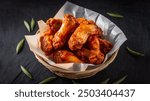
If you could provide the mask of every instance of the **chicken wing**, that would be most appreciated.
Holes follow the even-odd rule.
[[[88,46],[90,50],[94,50],[98,52],[100,51],[100,45],[98,36],[94,35],[93,35],[89,36],[89,37],[87,41]]]
[[[66,41],[66,40],[78,26],[78,22],[76,20],[72,15],[66,14],[64,17],[63,22],[61,27],[58,31],[54,36],[53,41],[53,46],[55,49],[59,49],[63,46]]]
[[[102,53],[106,54],[112,49],[113,45],[108,41],[104,39],[100,39],[99,37],[100,47],[100,49]]]
[[[83,61],[82,61],[75,56],[72,52],[65,50],[61,50],[57,51],[55,54],[54,52],[54,57],[53,57],[55,62],[58,63],[83,63]]]
[[[77,22],[80,24],[92,24],[98,27],[96,24],[93,20],[88,20],[84,18],[77,18]],[[101,37],[102,36],[102,32],[101,28],[98,28],[99,34],[97,34]]]
[[[53,47],[52,46],[52,40],[54,35],[59,29],[62,23],[62,21],[58,19],[49,18],[51,19],[47,20],[47,24],[49,25],[49,29],[44,32],[43,34],[40,38],[40,46],[42,50],[43,51],[44,51],[46,55],[50,55],[51,52]]]
[[[82,61],[87,61],[88,58],[88,63],[97,64],[99,64],[103,62],[106,54],[112,49],[112,44],[108,41],[104,39],[99,38],[99,37],[95,35],[93,36],[89,36],[88,41],[87,39],[87,43],[88,49],[83,48],[82,50],[77,51],[77,56],[81,58]]]
[[[80,59],[86,63],[97,64],[99,64],[103,62],[104,58],[104,54],[100,53],[98,55],[96,51],[95,51],[84,48],[80,49],[82,50],[78,50],[77,49],[76,54]]]
[[[41,45],[40,46],[42,50],[43,52],[44,50],[45,55],[48,55],[46,56],[50,55],[53,47],[52,46],[52,41],[53,35],[43,35],[45,36],[41,36],[40,39],[40,43]]]
[[[62,24],[62,20],[58,19],[50,18],[46,21],[47,26],[48,24],[50,28],[50,33],[47,34],[55,34],[60,28]]]
[[[79,26],[74,32],[71,36],[68,42],[68,44],[70,49],[73,50],[81,49],[84,44],[85,44],[87,40],[90,35],[99,35],[103,32],[100,31],[100,27],[99,29],[95,24],[80,24]]]
[[[90,36],[88,39],[88,43],[87,41],[88,45],[88,46],[90,50],[91,51],[97,55],[97,60],[95,59],[94,61],[91,59],[90,63],[91,61],[95,63],[95,64],[99,64],[103,62],[104,58],[104,54],[100,51],[100,44],[98,36],[94,35],[95,36]]]
[[[87,41],[87,45],[88,47],[87,48],[89,49],[83,48],[81,50],[77,50],[76,55],[83,61],[87,63],[95,64],[99,64],[103,62],[104,58],[104,54],[100,51],[100,45],[99,41],[98,36],[94,35],[93,35],[89,36],[89,37]]]

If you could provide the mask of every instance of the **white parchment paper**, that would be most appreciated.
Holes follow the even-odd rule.
[[[121,31],[119,27],[118,27],[112,22],[108,19],[102,15],[98,13],[88,9],[74,4],[67,1],[61,8],[58,12],[54,17],[55,18],[63,19],[64,14],[71,14],[75,16],[76,18],[81,17],[83,17],[87,19],[95,21],[98,26],[103,30],[104,37],[105,39],[110,41],[113,45],[113,47],[110,52],[106,54],[105,59],[103,63],[116,51],[120,48],[120,47],[127,39],[123,32]],[[46,23],[43,21],[42,20],[38,21],[38,22],[40,33],[41,34],[33,35],[25,35],[25,37],[28,43],[30,50],[41,57],[48,63],[52,65],[57,66],[56,68],[61,68],[72,71],[85,71],[88,67],[90,65],[94,66],[96,65],[89,64],[85,64],[67,63],[61,63],[57,64],[53,61],[52,61],[45,56],[44,52],[40,49],[38,41],[39,38],[47,27]]]

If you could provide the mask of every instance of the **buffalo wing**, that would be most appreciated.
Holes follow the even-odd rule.
[[[49,18],[51,19],[47,20],[47,24],[49,25],[49,29],[44,32],[43,34],[40,38],[40,45],[41,49],[45,52],[46,55],[49,55],[51,52],[53,48],[52,44],[52,40],[54,35],[59,29],[62,23],[62,21],[58,19]]]
[[[102,53],[106,54],[112,49],[113,45],[108,41],[104,39],[100,39],[99,37],[100,47],[100,49]]]
[[[81,49],[84,44],[85,44],[87,40],[90,35],[100,35],[101,33],[100,29],[94,24],[80,24],[79,26],[74,32],[71,36],[68,42],[69,47],[72,51],[73,50]]]
[[[98,37],[95,35],[94,36],[90,36],[88,39],[87,43],[88,47],[86,47],[90,49],[82,48],[82,49],[77,51],[76,53],[78,57],[80,57],[82,61],[85,61],[92,64],[98,64],[102,63],[104,59],[104,55],[100,50],[100,45]]]
[[[60,50],[55,53],[54,54],[53,58],[56,63],[83,63],[83,61],[82,61],[75,56],[72,52],[65,50]]]
[[[65,43],[67,39],[78,26],[78,22],[76,20],[72,15],[66,14],[64,17],[61,28],[60,28],[56,34],[54,35],[53,42],[53,47],[56,49],[60,49]]]

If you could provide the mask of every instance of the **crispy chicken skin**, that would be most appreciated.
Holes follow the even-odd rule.
[[[50,55],[51,52],[53,47],[52,46],[52,41],[53,35],[45,35],[40,37],[40,41],[41,45],[40,45],[42,50],[46,53],[44,54],[48,56],[49,55]]]
[[[94,54],[97,56],[95,57],[91,57],[89,58],[90,62],[90,63],[95,64],[101,64],[104,60],[104,54],[100,52],[98,53],[95,51],[91,50],[91,54]],[[92,53],[92,52],[93,52],[94,53]]]
[[[57,32],[60,28],[62,24],[62,20],[58,19],[50,18],[46,21],[47,26],[48,24],[50,28],[50,33],[48,34],[53,34]]]
[[[86,18],[77,18],[77,22],[80,24],[95,24],[94,21],[85,19]]]
[[[83,48],[81,50],[77,50],[76,55],[81,58],[82,61],[86,61],[88,63],[94,64],[98,64],[102,63],[104,59],[104,55],[100,50],[100,45],[98,37],[95,35],[93,36],[91,36],[89,37],[87,42],[88,46],[89,49]]]
[[[98,35],[98,36],[102,34],[103,33],[99,30],[101,29],[99,28],[94,24],[83,24],[85,23],[79,25],[79,26],[74,32],[71,36],[68,42],[69,47],[72,51],[73,50],[81,49],[84,44],[85,44],[87,40],[90,35]]]
[[[75,53],[80,59],[86,63],[97,64],[99,64],[103,62],[104,58],[104,54],[100,53],[101,54],[97,54],[95,51],[84,48],[82,48],[82,49],[75,52]]]
[[[53,57],[56,63],[83,63],[83,61],[82,61],[75,56],[72,52],[65,50],[61,50],[57,51],[55,54],[54,52],[54,57]]]
[[[88,46],[91,51],[97,55],[96,59],[97,57],[97,59],[92,60],[92,58],[90,62],[93,63],[98,64],[102,63],[104,59],[104,55],[100,50],[100,44],[98,36],[94,35],[95,36],[90,36],[88,39]]]
[[[94,50],[98,52],[100,51],[100,45],[98,36],[94,35],[93,35],[89,36],[89,37],[87,41],[88,46],[90,50]]]
[[[108,41],[104,39],[100,39],[99,37],[100,47],[100,49],[102,53],[106,54],[112,49],[113,45]]]
[[[50,55],[51,52],[53,48],[52,45],[52,40],[54,35],[59,29],[62,23],[62,21],[58,19],[49,18],[51,19],[47,20],[47,23],[49,26],[50,27],[49,30],[45,31],[43,35],[43,36],[40,37],[40,45],[41,49],[45,52],[46,55]]]
[[[64,15],[64,17],[61,28],[60,28],[56,34],[54,35],[53,42],[53,46],[55,49],[59,49],[65,44],[66,40],[78,26],[79,25],[77,21],[76,22],[76,18],[75,18],[71,15],[68,14]]]
[[[80,58],[80,59],[86,63],[90,63],[89,58],[94,57],[96,57],[96,55],[91,53],[90,50],[86,49],[87,48],[82,48],[82,49],[75,51],[76,56]]]

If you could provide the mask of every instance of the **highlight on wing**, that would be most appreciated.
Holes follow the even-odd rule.
[[[76,18],[73,16],[69,14],[65,14],[63,19],[59,19],[49,18],[46,23],[49,27],[49,29],[43,33],[39,40],[40,42],[40,47],[45,54],[47,56],[54,60],[57,63],[84,63],[97,64],[101,64],[104,60],[106,54],[112,49],[113,45],[108,41],[102,38],[103,37],[103,33],[102,29],[95,24],[94,21],[85,19],[86,18]]]

